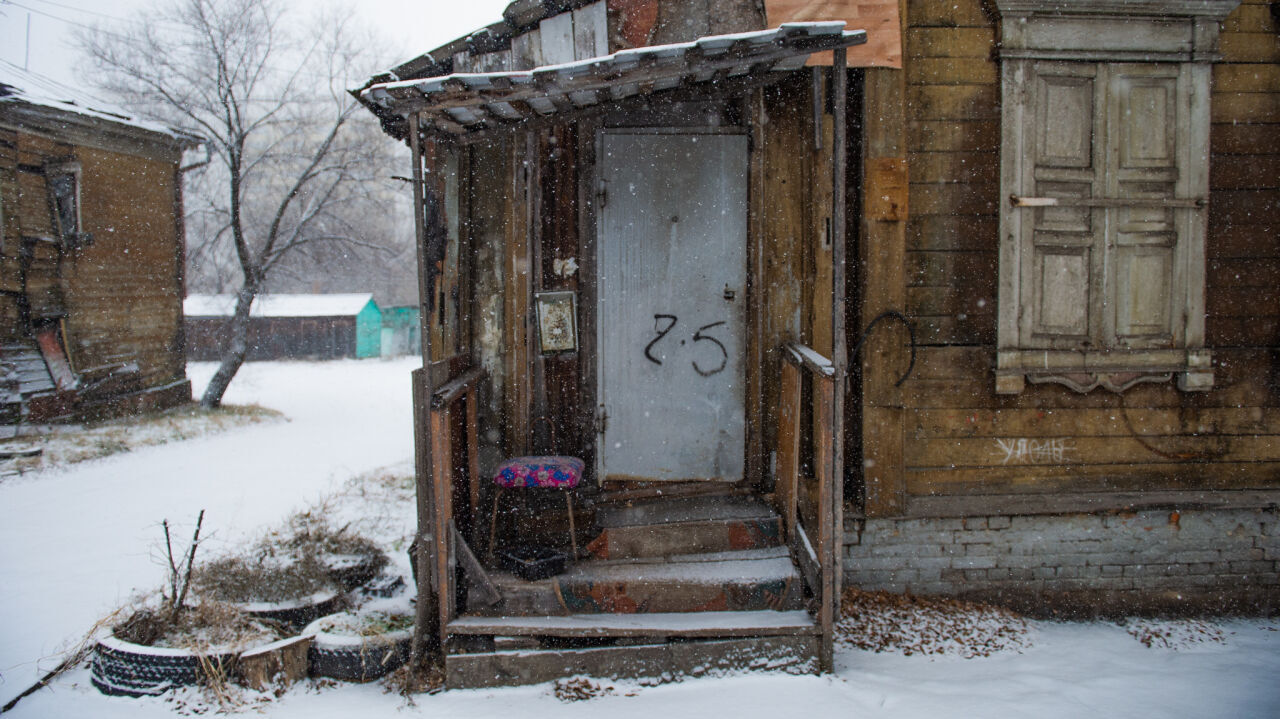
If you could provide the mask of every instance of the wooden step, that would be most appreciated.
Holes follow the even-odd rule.
[[[819,628],[807,611],[767,611],[625,614],[575,614],[564,616],[504,617],[465,616],[448,623],[448,633],[454,635],[576,637],[651,638],[734,638],[764,636],[804,636],[817,634]]]
[[[702,640],[693,639],[620,646],[479,652],[447,655],[445,659],[445,685],[450,689],[501,687],[536,684],[579,675],[585,675],[605,679],[670,681],[683,676],[696,676],[730,670],[781,671],[792,673],[816,672],[819,637],[815,634]]]
[[[773,510],[756,498],[748,496],[716,496],[645,500],[603,506],[597,509],[596,522],[602,531],[587,547],[595,556],[605,559],[656,557],[697,552],[712,552],[753,549],[779,545],[781,524]]]
[[[504,600],[487,613],[511,616],[539,616],[589,613],[654,613],[716,611],[787,610],[803,608],[802,582],[785,548],[773,547],[765,549],[641,559],[581,562],[563,574],[535,582],[525,582],[503,573],[490,576]]]

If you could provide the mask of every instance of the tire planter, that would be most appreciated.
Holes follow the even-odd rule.
[[[323,562],[327,568],[331,579],[342,587],[344,591],[351,591],[360,587],[375,578],[387,563],[386,555],[376,554],[355,554],[351,555],[331,555],[324,557]]]
[[[323,617],[307,625],[302,634],[314,636],[308,655],[308,661],[311,675],[355,682],[368,682],[385,675],[401,666],[409,659],[413,633],[412,629],[398,630],[375,636],[361,636],[324,630],[328,617]]]
[[[190,650],[146,646],[127,642],[112,635],[102,639],[97,643],[91,669],[91,682],[105,695],[137,697],[158,695],[174,687],[198,684],[206,676],[200,656]],[[236,652],[205,655],[204,660],[222,672],[230,674],[237,656]]]
[[[256,618],[277,621],[296,631],[320,617],[334,613],[342,607],[345,601],[344,595],[337,592],[330,591],[316,593],[308,597],[282,602],[228,602],[233,606]]]

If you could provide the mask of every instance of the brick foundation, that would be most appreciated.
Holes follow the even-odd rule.
[[[1271,615],[1280,612],[1280,512],[1272,507],[1255,509],[1219,509],[1086,514],[890,519],[850,519],[846,524],[844,583],[858,588],[962,597],[995,602],[1035,615],[1070,616],[1165,613],[1237,613]]]

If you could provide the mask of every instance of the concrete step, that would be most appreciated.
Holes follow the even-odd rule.
[[[718,552],[755,549],[778,546],[781,527],[779,519],[770,507],[754,497],[738,496],[713,496],[668,499],[660,498],[602,507],[597,509],[596,522],[602,533],[586,547],[593,555],[602,559],[661,557],[698,552]]]
[[[803,584],[785,548],[772,547],[763,549],[618,560],[592,560],[581,562],[560,575],[530,583],[500,572],[490,576],[504,600],[482,613],[511,616],[549,616],[586,613],[653,613],[803,609]]]

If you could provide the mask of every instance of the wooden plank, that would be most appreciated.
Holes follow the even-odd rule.
[[[1213,347],[1273,347],[1280,343],[1280,317],[1267,316],[1265,317],[1231,317],[1225,318],[1211,317],[1209,326],[1206,331],[1206,341]]]
[[[527,455],[529,411],[532,402],[528,326],[531,296],[530,275],[532,270],[529,239],[533,198],[527,170],[523,158],[530,156],[536,146],[533,137],[527,133],[511,143],[509,163],[512,186],[509,194],[505,266],[505,275],[507,279],[504,336],[506,368],[505,447],[507,456]]]
[[[502,600],[502,596],[473,552],[466,540],[457,529],[455,523],[450,522],[450,531],[459,562],[470,582],[467,601],[468,606],[476,606],[485,607],[494,605]]]
[[[976,278],[977,282],[968,285],[960,284],[948,286],[918,287],[908,287],[906,304],[908,316],[913,317],[947,315],[951,316],[964,315],[955,319],[965,319],[971,316],[992,314],[995,309],[995,277],[988,273]]]
[[[1209,261],[1207,271],[1207,283],[1209,287],[1254,288],[1270,288],[1280,285],[1280,259],[1270,258],[1249,258],[1245,259],[1223,258]]]
[[[958,495],[1023,493],[1049,494],[1076,491],[1137,491],[1154,489],[1219,490],[1256,488],[1275,488],[1280,463],[1268,462],[1215,463],[1213,473],[1204,473],[1203,464],[1170,462],[1142,462],[1114,465],[988,467],[950,470],[912,470],[907,473],[907,490],[912,497]]]
[[[922,184],[913,182],[910,188],[910,202],[915,216],[939,215],[948,216],[996,216],[999,210],[999,183]]]
[[[816,552],[812,543],[802,525],[797,525],[795,535],[791,538],[789,548],[792,557],[811,594],[818,595],[821,591],[821,569]]]
[[[938,28],[922,27],[909,27],[905,34],[905,55],[908,63],[917,58],[939,57],[946,58],[990,58],[997,43],[997,34],[993,27]]]
[[[986,8],[986,4],[981,0],[952,0],[948,2],[936,2],[936,0],[906,0],[906,18],[911,27],[990,27],[994,25],[995,20]]]
[[[1222,23],[1222,33],[1255,32],[1274,32],[1276,28],[1275,19],[1268,2],[1243,2],[1232,11]]]
[[[436,388],[432,398],[432,407],[437,409],[450,404],[464,394],[474,391],[476,385],[485,375],[483,368],[474,368]]]
[[[310,635],[289,638],[258,647],[242,653],[237,658],[235,671],[238,682],[256,691],[268,691],[278,686],[287,686],[306,677],[308,673],[308,653],[314,637]]]
[[[1280,503],[1280,492],[1273,490],[1157,490],[1136,492],[1070,492],[1048,495],[1041,493],[1030,494],[912,497],[909,503],[907,517],[967,517],[997,515],[1058,515],[1084,513],[1130,513],[1146,511],[1170,511],[1252,509]]]
[[[710,612],[613,614],[607,613],[573,614],[562,616],[503,617],[463,616],[450,623],[449,632],[454,635],[588,637],[711,638],[774,636],[804,636],[814,634],[817,628],[813,620],[805,610],[787,611],[720,611]]]
[[[909,219],[906,233],[907,251],[980,251],[994,253],[998,250],[998,218],[991,216],[917,216]]]
[[[781,385],[779,395],[779,411],[777,445],[777,472],[775,494],[775,507],[783,522],[784,536],[789,539],[794,536],[797,513],[797,494],[800,475],[800,420],[801,380],[800,369],[791,363],[783,361],[781,365]]]
[[[1169,435],[1234,436],[1280,436],[1280,407],[1222,407],[1198,409],[1157,409],[1137,408],[1120,411],[1114,408],[1017,409],[996,410],[975,408],[909,410],[906,424],[908,437],[916,441],[927,439],[1015,437],[1019,438],[1080,437],[1124,437],[1133,434],[1130,424],[1143,434],[1158,437]]]
[[[907,145],[911,151],[975,151],[998,152],[1000,147],[1000,122],[991,120],[944,121],[912,121],[907,129]]]
[[[1239,160],[1210,163],[1210,185],[1213,190],[1253,190],[1273,189],[1280,185],[1280,154],[1254,155],[1246,161]],[[1275,148],[1280,153],[1280,147]]]
[[[868,517],[897,515],[903,510],[905,497],[905,465],[902,427],[905,411],[896,407],[864,406],[862,423],[864,442],[863,479],[866,494],[865,510]]]
[[[1243,124],[1227,122],[1212,124],[1210,129],[1211,147],[1214,156],[1210,163],[1223,162],[1242,162],[1235,158],[1223,159],[1223,155],[1264,155],[1275,154],[1280,146],[1280,124]]]
[[[572,11],[574,51],[575,59],[581,60],[609,54],[607,31],[606,2],[600,0]]]
[[[912,109],[912,120],[999,120],[1000,114],[999,89],[993,84],[975,85],[913,85],[907,87],[907,101]]]
[[[1276,43],[1275,33],[1265,32],[1241,32],[1239,33],[1223,33],[1220,37],[1220,48],[1223,61],[1229,63],[1280,63],[1280,44]]]
[[[905,257],[907,284],[913,287],[947,287],[970,284],[984,290],[992,286],[991,278],[996,275],[996,257],[993,253],[983,252],[906,252]]]
[[[1280,86],[1280,65],[1265,63],[1236,64],[1216,63],[1212,69],[1212,86],[1213,90],[1212,103],[1217,104],[1220,93],[1275,93]]]
[[[513,70],[529,70],[546,64],[543,59],[540,30],[536,28],[516,36],[512,40],[512,54]]]
[[[546,65],[553,65],[571,62],[575,59],[574,52],[574,41],[573,18],[572,13],[562,13],[543,19],[539,25],[542,60]]]
[[[849,67],[879,67],[902,68],[902,55],[899,0],[763,0],[767,25],[772,28],[786,22],[825,20],[844,20],[848,29],[865,29],[868,33],[867,43],[848,49],[845,60]],[[830,66],[833,62],[832,52],[816,53],[809,61],[809,65]]]
[[[1271,225],[1263,224],[1249,225],[1238,224],[1224,227],[1216,227],[1212,229],[1206,253],[1210,259],[1231,258],[1254,258],[1258,257],[1271,258],[1280,257],[1280,224]]]
[[[441,646],[447,642],[447,626],[456,614],[453,569],[452,537],[446,528],[450,527],[453,515],[452,499],[453,485],[450,411],[447,406],[430,412],[430,435],[432,466],[434,525],[434,557]]]
[[[1237,122],[1242,123],[1280,123],[1280,92],[1225,92],[1219,91],[1212,94],[1211,121],[1215,123]]]
[[[629,678],[695,676],[732,669],[803,671],[810,669],[817,650],[816,637],[768,637],[766,638],[679,642],[667,644],[579,649],[461,654],[446,656],[446,686],[450,689],[504,687],[542,683],[577,675],[611,678]]]
[[[1156,435],[1138,427],[1138,434],[1101,437],[1064,435],[1041,437],[1018,436],[932,439],[907,439],[904,447],[912,469],[962,469],[974,467],[1002,467],[1014,465],[1039,466],[1074,466],[1177,462],[1184,461],[1242,462],[1247,461],[1280,462],[1280,442],[1276,436],[1228,435],[1217,433],[1206,435]]]
[[[832,314],[834,296],[833,239],[833,191],[830,180],[833,172],[830,153],[834,140],[834,128],[832,115],[823,112],[820,116],[820,127],[815,127],[821,141],[812,154],[812,189],[809,250],[808,254],[812,259],[811,282],[802,283],[806,291],[805,303],[809,312],[808,341],[815,351],[827,357],[832,357],[833,345]],[[814,93],[819,100],[826,95],[820,84]]]
[[[922,152],[909,155],[912,182],[923,184],[943,183],[992,184],[998,182],[999,164],[999,154],[994,152]]]
[[[903,471],[901,410],[902,392],[895,384],[908,360],[907,352],[894,332],[878,331],[867,338],[857,359],[861,364],[861,476],[865,510],[868,516],[890,516],[901,511]],[[882,222],[864,218],[860,246],[862,304],[857,324],[865,328],[884,312],[904,310],[906,299],[905,263],[906,221]],[[865,158],[906,157],[908,143],[904,79],[901,73],[867,70],[864,76],[864,96],[863,151]]]
[[[1280,286],[1264,287],[1239,287],[1227,286],[1213,288],[1206,296],[1206,313],[1208,317],[1217,318],[1236,317],[1247,318],[1272,317],[1280,315]]]
[[[482,483],[479,462],[478,403],[476,388],[472,388],[466,395],[465,433],[466,433],[468,483],[470,491],[470,510],[471,526],[475,528],[480,517],[480,491]],[[471,530],[474,538],[475,529]]]
[[[415,471],[417,528],[415,537],[417,566],[429,571],[419,571],[416,584],[418,600],[415,615],[415,629],[412,645],[413,660],[420,662],[430,648],[440,646],[442,625],[438,621],[439,595],[434,593],[435,581],[434,543],[431,539],[435,529],[433,468],[429,410],[432,391],[429,367],[432,348],[429,313],[425,309],[427,296],[432,291],[427,280],[427,261],[424,252],[426,246],[424,168],[426,157],[434,154],[434,146],[423,147],[418,114],[409,116],[409,135],[412,167],[411,171],[416,254],[419,288],[421,354],[424,365],[411,374],[414,415]]]
[[[906,221],[909,215],[910,205],[908,166],[907,158],[895,157],[889,158],[882,157],[866,159],[864,185],[864,215],[868,220],[898,222]]]
[[[749,95],[745,110],[750,115],[749,125],[750,137],[748,167],[748,230],[747,277],[751,279],[746,289],[748,335],[746,339],[747,350],[746,407],[749,417],[764,418],[766,380],[763,374],[765,351],[764,314],[763,307],[765,300],[763,289],[755,279],[763,277],[767,224],[770,207],[767,203],[770,198],[765,184],[767,179],[765,149],[768,137],[767,128],[768,117],[764,89],[758,89]],[[762,421],[748,421],[746,469],[749,476],[761,476],[764,466],[764,438],[767,434]]]

